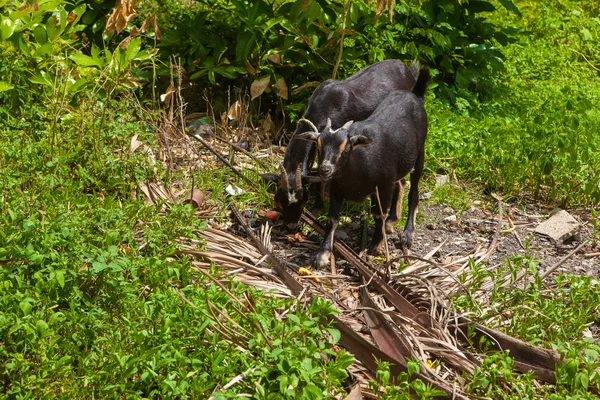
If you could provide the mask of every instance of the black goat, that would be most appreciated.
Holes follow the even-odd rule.
[[[401,243],[403,248],[408,249],[412,246],[414,224],[418,203],[418,184],[424,167],[424,147],[427,131],[427,118],[423,103],[423,99],[429,76],[427,70],[421,70],[414,88],[412,92],[401,90],[390,93],[369,118],[360,122],[349,121],[341,129],[333,130],[331,121],[327,121],[326,126],[322,133],[316,132],[300,133],[296,138],[316,142],[319,155],[319,176],[330,184],[330,201],[329,218],[323,243],[315,261],[316,267],[323,267],[329,264],[335,232],[341,207],[344,200],[362,201],[367,195],[371,194],[371,210],[376,222],[375,231],[369,249],[372,254],[380,254],[383,243],[383,229],[389,232],[393,231],[393,224],[398,220],[401,186],[400,180],[410,173],[411,183],[409,195],[409,214]],[[384,225],[382,213],[389,214],[390,214]],[[378,191],[382,212],[376,195]]]
[[[419,72],[415,62],[410,68],[400,61],[392,60],[385,60],[366,67],[344,81],[330,80],[325,81],[316,88],[293,135],[324,129],[327,119],[331,119],[331,127],[337,128],[350,119],[357,121],[367,118],[392,90],[412,90]],[[296,230],[304,206],[308,201],[307,184],[320,180],[316,177],[308,177],[308,171],[312,165],[316,155],[314,143],[292,138],[285,154],[280,174],[261,174],[263,178],[277,182],[278,189],[275,195],[275,204],[282,212],[283,220],[291,230]],[[317,208],[323,207],[320,193],[314,203]]]

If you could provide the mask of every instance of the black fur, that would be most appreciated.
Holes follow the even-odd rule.
[[[296,138],[317,142],[320,149],[319,160],[319,176],[330,184],[330,202],[329,219],[321,249],[316,257],[316,266],[323,267],[329,263],[329,255],[332,250],[334,234],[343,200],[362,201],[366,196],[371,195],[372,212],[376,222],[375,232],[369,250],[374,254],[380,253],[383,242],[383,229],[389,231],[398,218],[399,209],[396,205],[401,198],[402,179],[410,172],[411,182],[409,197],[409,214],[405,228],[402,246],[408,250],[412,245],[415,215],[418,204],[418,184],[424,167],[424,145],[427,133],[427,118],[423,103],[423,98],[430,74],[425,70],[421,70],[412,92],[403,90],[391,92],[368,119],[337,130],[327,127],[320,133],[301,133]],[[382,212],[389,215],[384,225],[376,195],[378,189]]]
[[[415,63],[410,68],[401,62],[394,60],[385,60],[365,68],[344,81],[328,80],[320,84],[314,92],[309,102],[303,118],[310,120],[320,132],[324,129],[327,118],[331,119],[333,129],[337,128],[349,120],[361,121],[368,117],[389,93],[394,90],[412,90],[415,85],[418,69]],[[316,156],[316,149],[314,143],[292,138],[287,148],[283,163],[288,177],[288,189],[279,187],[275,196],[275,204],[281,209],[283,220],[293,229],[297,227],[303,209],[308,200],[308,191],[306,186],[309,182],[317,180],[307,176]],[[307,122],[300,121],[293,135],[314,131]],[[302,188],[297,192],[294,187],[295,175],[299,164],[301,166],[302,178]],[[279,182],[282,176],[274,174],[262,174],[263,178]],[[315,207],[322,207],[322,197],[318,194]],[[289,200],[291,195],[298,201],[290,204]]]

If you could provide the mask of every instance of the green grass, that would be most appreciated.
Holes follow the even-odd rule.
[[[110,116],[102,127],[94,126],[95,108],[80,119],[61,121],[56,127],[55,144],[47,131],[37,131],[36,135],[26,134],[15,121],[0,130],[0,184],[2,188],[0,212],[0,344],[0,391],[10,398],[86,398],[109,397],[148,398],[231,398],[240,393],[280,393],[283,398],[313,398],[340,393],[352,356],[332,348],[339,334],[328,326],[325,316],[333,311],[330,304],[318,300],[304,308],[294,306],[294,300],[266,297],[260,291],[232,281],[228,286],[231,295],[191,268],[191,258],[174,256],[177,237],[193,237],[206,224],[195,217],[190,206],[174,205],[162,216],[158,208],[130,196],[137,183],[153,176],[153,168],[143,152],[129,153],[128,142],[135,133],[146,143],[154,144],[154,137],[138,119],[135,105],[124,98],[103,110]],[[226,172],[220,168],[197,173],[197,185],[210,189],[225,209],[227,201],[223,194]],[[253,335],[232,341],[215,330],[216,315],[207,313],[210,304]],[[253,299],[253,307],[242,310],[235,306],[234,297]],[[219,390],[242,372],[249,375],[227,390]],[[248,191],[238,200],[247,203],[254,201]],[[214,277],[226,279],[216,267],[210,271]],[[276,311],[290,310],[285,318],[278,318]],[[226,322],[224,329],[236,330],[235,326]],[[194,306],[185,303],[179,295],[185,296]],[[36,123],[36,129],[45,129],[44,123]],[[165,176],[167,171],[159,170],[159,177]],[[230,177],[233,184],[244,185]]]
[[[447,108],[436,99],[426,102],[431,126],[427,144],[429,170],[440,172],[456,171],[459,179],[481,184],[487,191],[500,191],[506,194],[525,192],[560,204],[592,204],[600,201],[600,150],[596,144],[600,141],[600,76],[572,50],[597,57],[597,47],[593,47],[590,37],[600,37],[599,11],[590,1],[583,5],[573,2],[535,2],[523,1],[517,3],[523,13],[523,19],[506,12],[498,12],[491,18],[523,30],[518,41],[503,48],[506,58],[505,71],[491,81],[480,83],[478,99],[471,95],[465,98],[458,98],[455,109]]]

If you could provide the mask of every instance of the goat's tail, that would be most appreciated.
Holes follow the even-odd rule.
[[[428,83],[430,78],[430,74],[428,70],[423,68],[419,70],[418,77],[415,85],[412,91],[416,96],[420,98],[424,98],[427,86]]]

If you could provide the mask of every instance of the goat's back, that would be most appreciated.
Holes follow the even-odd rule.
[[[411,92],[402,90],[391,92],[368,119],[354,123],[348,130],[349,136],[362,135],[374,140],[370,145],[354,149],[349,160],[340,176],[333,181],[332,185],[338,196],[352,200],[360,200],[369,194],[374,192],[376,186],[385,185],[390,185],[404,177],[412,171],[419,155],[423,150],[427,132],[427,119],[422,100]]]
[[[332,119],[332,128],[337,129],[349,120],[361,121],[368,117],[391,91],[398,90],[412,90],[416,82],[411,69],[401,62],[396,60],[385,60],[366,67],[344,81],[328,80],[319,85],[312,96],[305,112],[304,117],[314,122],[320,132],[324,128],[327,118]],[[297,127],[296,133],[303,132]]]

